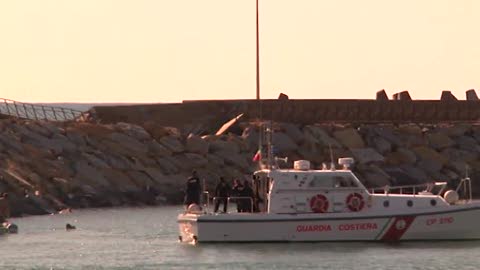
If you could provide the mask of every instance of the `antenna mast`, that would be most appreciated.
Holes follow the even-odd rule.
[[[259,67],[260,69],[259,56],[259,0],[256,0],[256,98],[259,102],[260,104],[260,72]]]

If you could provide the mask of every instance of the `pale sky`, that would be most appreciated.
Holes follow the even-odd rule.
[[[0,0],[0,97],[30,102],[176,102],[195,99],[255,99],[255,0]],[[438,99],[442,90],[451,90],[460,99],[465,99],[465,90],[473,88],[480,90],[480,0],[260,0],[261,41],[261,98],[276,98],[281,91],[296,99],[349,98],[373,99],[377,90],[385,89],[389,95],[408,89],[413,99]]]

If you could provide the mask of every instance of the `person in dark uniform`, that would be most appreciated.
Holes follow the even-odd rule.
[[[0,195],[0,224],[1,224],[8,221],[7,220],[10,216],[10,208],[8,200],[8,193],[5,192]]]
[[[187,208],[190,204],[195,204],[200,205],[200,195],[201,189],[200,180],[196,171],[192,171],[192,176],[188,178],[186,185],[185,196],[184,200],[184,204]]]
[[[245,196],[243,208],[244,206],[243,212],[252,212],[253,205],[254,195],[253,189],[251,187],[248,179],[247,178],[244,182],[243,198]]]
[[[242,183],[238,179],[234,179],[232,191],[232,196],[237,197],[243,197],[244,193],[244,187]],[[237,211],[240,212],[244,212],[245,207],[244,206],[244,200],[240,198],[236,198],[235,201],[237,205]]]
[[[223,202],[223,212],[226,213],[227,211],[227,203],[230,191],[230,186],[225,180],[223,177],[220,177],[219,183],[217,185],[215,189],[215,197],[217,197],[215,204],[214,212],[217,212],[221,202],[222,204]]]

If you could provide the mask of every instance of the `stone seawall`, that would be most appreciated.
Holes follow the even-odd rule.
[[[167,204],[181,203],[185,180],[193,170],[197,170],[211,192],[220,175],[229,180],[244,177],[256,169],[252,158],[257,149],[258,135],[256,128],[247,122],[239,123],[243,135],[228,134],[219,136],[207,135],[202,137],[181,133],[180,129],[148,123],[142,126],[124,123],[108,124],[74,123],[58,123],[5,119],[0,121],[0,192],[8,192],[13,215],[54,213],[65,208],[101,207],[126,205]],[[353,156],[356,160],[355,172],[368,187],[378,187],[386,185],[420,183],[443,180],[453,183],[465,175],[465,170],[468,166],[474,183],[474,191],[479,194],[479,186],[476,176],[480,167],[480,127],[465,124],[447,125],[370,125],[297,125],[277,122],[273,139],[276,155],[289,157],[289,167],[293,160],[304,159],[310,160],[314,168],[320,168],[322,163],[330,161],[330,147],[335,157]]]
[[[470,100],[368,100],[288,100],[262,100],[261,119],[271,120],[279,122],[287,122],[305,125],[319,123],[383,123],[387,122],[396,123],[429,123],[452,122],[477,122],[480,118],[480,101]],[[141,125],[148,121],[154,121],[160,125],[173,126],[188,130],[206,130],[212,132],[220,127],[222,123],[242,113],[244,114],[243,120],[257,119],[260,115],[259,102],[255,100],[220,100],[216,101],[189,101],[177,104],[162,104],[115,106],[96,106],[91,110],[100,123],[108,123],[127,122]]]

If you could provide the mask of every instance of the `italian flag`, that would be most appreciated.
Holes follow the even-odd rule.
[[[252,161],[256,162],[260,160],[261,158],[261,150],[259,149],[254,156],[252,160]]]

